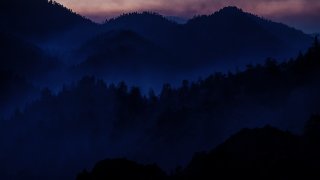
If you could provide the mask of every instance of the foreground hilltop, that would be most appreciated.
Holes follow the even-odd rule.
[[[316,114],[307,123],[304,136],[300,136],[268,126],[262,128],[248,129],[244,129],[232,136],[216,148],[208,152],[196,153],[189,164],[184,168],[180,168],[168,175],[156,165],[142,165],[126,159],[107,159],[97,163],[90,173],[85,170],[77,175],[77,180],[93,180],[116,179],[133,178],[141,180],[148,180],[152,179],[161,180],[186,180],[209,179],[221,179],[240,178],[252,180],[257,179],[288,179],[299,178],[310,179],[319,178],[317,171],[318,164],[320,157],[317,152],[320,148],[319,137],[320,117]]]

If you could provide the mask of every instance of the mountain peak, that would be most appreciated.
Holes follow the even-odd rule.
[[[223,18],[219,20],[226,21],[228,20],[224,18],[232,18],[237,17],[237,18],[242,17],[242,15],[248,14],[241,9],[235,6],[227,6],[217,11],[212,14],[208,15],[196,16],[188,21],[188,24],[191,24],[195,22],[197,23],[200,22],[205,22],[203,23],[209,22],[205,19],[210,19],[211,22],[214,18],[214,21],[217,21],[216,17],[217,18]]]
[[[165,17],[157,13],[144,11],[145,12],[136,12],[126,13],[119,16],[111,19],[106,22],[121,21],[125,21],[138,20],[142,20],[147,21],[145,20],[153,21],[155,20],[168,21]]]
[[[219,10],[218,13],[243,13],[243,10],[242,9],[235,6],[229,6],[225,7]]]

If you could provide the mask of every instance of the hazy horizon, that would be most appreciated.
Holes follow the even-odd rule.
[[[57,2],[94,21],[100,23],[106,20],[120,15],[125,13],[149,11],[158,13],[164,16],[174,16],[181,17],[185,19],[189,19],[197,15],[206,15],[211,14],[220,9],[227,6],[236,6],[246,11],[274,21],[283,23],[301,30],[307,33],[313,33],[320,32],[320,25],[318,21],[320,18],[320,1],[314,0],[281,0],[277,1],[273,0],[269,1],[263,0],[252,1],[242,0],[237,1],[233,0],[220,1],[200,0],[201,1],[189,0],[185,1],[177,0],[170,1],[164,0],[154,1],[138,0],[132,1],[134,0],[91,0],[89,5],[85,0],[56,0]]]

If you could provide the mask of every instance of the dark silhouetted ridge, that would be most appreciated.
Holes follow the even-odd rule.
[[[279,23],[275,23],[243,11],[236,7],[226,7],[208,16],[201,16],[191,19],[187,24],[179,25],[168,20],[162,16],[154,13],[133,13],[125,14],[117,18],[107,21],[103,26],[105,32],[101,35],[107,37],[111,35],[121,37],[110,32],[119,32],[130,31],[135,33],[149,43],[134,43],[135,49],[143,50],[146,55],[144,57],[140,56],[134,56],[121,62],[129,64],[133,61],[145,63],[145,57],[161,66],[172,67],[176,72],[183,72],[210,67],[214,68],[222,66],[225,64],[232,64],[232,67],[242,67],[249,63],[255,58],[254,63],[261,63],[267,57],[274,57],[281,58],[291,56],[295,56],[300,50],[304,51],[309,46],[312,41],[311,37],[299,31]],[[105,62],[113,60],[117,55],[121,56],[121,53],[117,53],[111,58],[109,53],[101,53],[101,51],[91,51],[88,58],[83,61],[90,61],[91,56],[99,57]],[[132,37],[121,35],[122,39],[118,41],[123,43],[127,37],[128,41],[132,41]],[[109,40],[101,46],[110,47],[113,42]],[[110,63],[107,67],[115,69],[119,66]],[[99,35],[88,42],[94,42],[102,36]],[[153,72],[163,72],[161,68],[156,70],[152,68]],[[93,49],[107,49],[107,48],[95,46]],[[163,63],[159,62],[157,56],[161,56]],[[107,69],[105,75],[109,75]],[[87,43],[85,46],[90,48]],[[83,53],[88,52],[84,49]]]
[[[2,0],[1,3],[0,16],[1,24],[1,28],[5,30],[19,34],[26,35],[34,37],[45,36],[49,34],[60,32],[71,28],[76,25],[78,26],[82,25],[90,26],[94,24],[91,21],[77,14],[66,8],[60,4],[54,1],[40,0],[30,0],[26,1],[22,0]]]
[[[106,23],[116,22],[121,24],[122,23],[132,23],[132,21],[136,21],[136,23],[144,23],[154,23],[154,21],[159,22],[170,24],[171,23],[173,23],[167,19],[163,16],[159,14],[150,12],[143,12],[141,13],[136,12],[130,13],[124,14],[120,16],[106,21]]]
[[[107,160],[98,162],[93,170],[89,174],[86,170],[79,174],[77,180],[85,180],[116,179],[128,177],[153,178],[159,179],[182,180],[215,179],[232,179],[237,178],[253,180],[256,179],[286,179],[303,178],[310,179],[319,178],[317,171],[317,163],[320,159],[318,153],[314,150],[315,146],[309,146],[305,135],[300,136],[274,128],[270,126],[265,126],[264,128],[244,129],[232,136],[219,146],[208,153],[203,152],[195,154],[192,160],[186,168],[178,168],[167,177],[160,169],[155,166],[153,168],[137,164],[133,162],[122,159]],[[320,119],[315,116],[309,121],[314,121],[314,118]],[[315,137],[318,141],[320,137],[314,136]],[[320,143],[317,142],[318,148]]]
[[[217,13],[226,14],[224,13],[235,14],[239,14],[244,13],[242,9],[235,6],[228,6],[226,7],[225,7],[219,10]]]

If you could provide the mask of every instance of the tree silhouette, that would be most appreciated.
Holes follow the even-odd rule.
[[[84,77],[74,84],[66,85],[59,93],[52,93],[50,89],[44,89],[39,99],[29,104],[21,111],[8,120],[6,126],[1,127],[3,137],[10,137],[8,140],[0,141],[8,154],[8,159],[12,158],[14,162],[18,162],[25,157],[29,161],[45,162],[41,158],[48,157],[47,152],[55,152],[50,161],[54,169],[59,169],[62,165],[79,167],[82,161],[89,163],[87,159],[95,159],[111,154],[117,156],[129,154],[137,159],[141,158],[171,164],[177,163],[196,151],[214,146],[231,134],[246,126],[255,127],[263,125],[270,122],[284,128],[291,126],[301,129],[302,120],[297,120],[298,115],[319,111],[320,99],[318,81],[320,64],[318,59],[319,49],[314,45],[310,50],[291,61],[278,63],[270,59],[263,65],[253,65],[240,72],[232,74],[216,73],[194,82],[183,81],[181,86],[176,88],[168,84],[164,84],[162,91],[158,95],[151,91],[149,98],[137,87],[129,87],[124,81],[117,84],[108,84],[91,76]],[[205,175],[213,179],[224,175],[227,179],[236,176],[252,179],[275,179],[280,172],[280,178],[289,179],[310,171],[312,174],[318,158],[316,151],[318,138],[317,125],[318,117],[314,116],[306,127],[306,135],[301,137],[269,127],[252,130],[244,130],[207,154],[199,157],[186,168],[180,172],[178,178],[193,179],[200,179]],[[129,175],[143,179],[162,177],[158,168],[146,166],[124,160],[116,161],[109,160],[102,163],[101,167],[91,172],[84,172],[79,178],[107,177],[123,178]],[[304,166],[310,168],[305,171],[293,171],[295,165],[301,170]],[[47,166],[40,166],[38,171],[45,172]],[[4,80],[14,77],[5,73]],[[288,166],[292,173],[281,169]],[[307,104],[307,108],[301,107]],[[275,109],[282,107],[280,111]],[[291,104],[297,105],[292,108]]]

